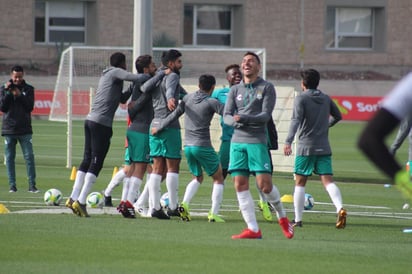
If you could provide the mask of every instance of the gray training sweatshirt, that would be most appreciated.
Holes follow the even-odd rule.
[[[103,71],[103,74],[100,79],[97,87],[95,99],[93,103],[92,108],[86,119],[108,127],[112,127],[114,115],[118,107],[119,103],[125,103],[131,95],[130,91],[123,92],[123,80],[130,81],[143,81],[149,78],[149,76],[145,74],[136,74],[130,73],[123,69],[115,67],[109,67]]]
[[[336,105],[329,96],[318,90],[310,89],[303,92],[295,98],[294,104],[294,108],[288,134],[285,143],[291,145],[295,135],[298,130],[298,143],[296,153],[296,155],[308,156],[309,155],[331,155],[331,149],[328,138],[329,127],[332,126],[342,119],[341,113]]]

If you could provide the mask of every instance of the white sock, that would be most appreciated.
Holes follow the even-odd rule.
[[[240,192],[236,192],[239,204],[239,207],[241,211],[243,218],[247,225],[248,229],[252,230],[253,231],[258,233],[259,229],[256,218],[255,211],[255,207],[253,199],[251,194],[249,190],[248,190]]]
[[[77,200],[83,186],[86,173],[82,171],[78,170],[76,174],[76,176],[72,191],[71,195],[69,196],[73,199],[72,200],[76,201]]]
[[[159,210],[160,208],[160,198],[161,194],[160,189],[160,185],[162,177],[161,175],[152,173],[150,177],[150,178],[149,182],[146,182],[150,185],[148,186],[149,192],[149,197],[151,197],[152,201],[153,201],[151,206],[150,204],[150,207],[156,210]]]
[[[215,183],[213,184],[212,197],[211,195],[212,201],[211,214],[216,215],[218,215],[223,198],[224,184],[219,184]]]
[[[133,204],[137,196],[138,191],[140,188],[142,181],[142,180],[134,176],[130,178],[129,183],[129,188],[128,193],[127,200]]]
[[[326,186],[326,190],[328,193],[332,201],[336,208],[336,212],[338,213],[339,211],[343,206],[342,198],[340,190],[334,182],[331,182]]]
[[[187,204],[190,204],[190,202],[197,192],[200,186],[200,182],[195,178],[190,182],[189,183],[186,187],[186,189],[184,195],[183,202]]]
[[[277,218],[279,219],[287,216],[282,203],[280,200],[280,194],[276,186],[274,185],[272,185],[272,190],[271,192],[267,194],[265,192],[266,200],[269,202],[273,205],[276,210]]]
[[[121,201],[126,201],[127,199],[129,188],[130,177],[125,177],[123,180],[123,184],[121,197]]]
[[[168,192],[169,198],[169,206],[170,210],[174,210],[177,208],[178,202],[178,191],[179,183],[178,178],[179,180],[179,174],[177,173],[168,172],[166,176],[166,184]]]
[[[123,169],[120,169],[111,180],[106,188],[104,192],[104,196],[108,197],[112,195],[111,194],[114,188],[118,186],[123,181],[126,176],[126,174]]]
[[[142,208],[149,207],[148,203],[149,201],[149,197],[148,182],[146,181],[145,185],[135,204],[134,205],[135,208]]]
[[[305,195],[305,187],[295,185],[293,197],[294,201],[294,205],[295,219],[294,217],[295,222],[302,221],[304,207]]]
[[[81,191],[79,196],[77,200],[82,204],[86,204],[86,200],[87,196],[90,192],[94,183],[95,182],[97,177],[92,173],[88,172],[87,172],[85,176],[84,184]]]

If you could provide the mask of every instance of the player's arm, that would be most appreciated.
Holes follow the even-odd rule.
[[[175,93],[180,93],[179,80],[179,76],[175,73],[171,73],[166,80],[165,86],[166,90],[166,93],[165,93],[169,111],[173,111],[177,106],[177,102],[176,98],[179,98],[179,94]]]
[[[284,155],[288,156],[292,154],[292,144],[295,137],[297,131],[304,117],[304,109],[302,106],[302,102],[301,102],[303,97],[300,96],[296,97],[296,98],[294,102],[294,106],[288,132],[284,145]]]
[[[4,85],[3,84],[0,88],[0,110],[5,113],[9,111],[10,105],[13,100],[13,95],[9,92],[6,89]]]
[[[35,102],[34,93],[34,88],[30,86],[25,86],[15,98],[16,101],[21,103],[25,111],[25,112],[29,113],[33,111],[34,107],[34,100]]]
[[[129,117],[133,120],[136,115],[139,111],[141,109],[148,103],[151,97],[151,95],[147,93],[140,93],[140,85],[135,83],[132,87],[133,91],[132,94],[132,100],[128,105],[128,111]]]
[[[168,126],[174,121],[176,120],[184,113],[185,109],[185,102],[183,101],[181,102],[180,102],[177,108],[173,111],[164,119],[155,123],[154,121],[151,126],[151,131],[152,135],[155,135]]]
[[[362,132],[358,141],[358,146],[370,160],[386,174],[391,178],[394,179],[397,172],[401,170],[401,166],[396,161],[392,154],[389,151],[385,143],[385,139],[395,128],[401,121],[393,114],[384,108],[381,108],[369,122]]]
[[[242,124],[235,121],[234,116],[236,115],[237,109],[235,102],[235,94],[237,94],[237,91],[235,86],[233,86],[228,94],[226,102],[223,113],[223,120],[226,125],[233,127],[238,128],[242,126]]]
[[[342,120],[342,116],[340,111],[336,104],[332,101],[334,100],[330,100],[330,115],[331,115],[329,119],[329,127],[331,127],[333,126],[341,120]]]
[[[166,74],[166,70],[158,70],[155,75],[144,83],[141,87],[141,91],[144,93],[150,92],[151,91],[160,84],[162,80]]]

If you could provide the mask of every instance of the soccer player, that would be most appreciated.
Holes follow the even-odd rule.
[[[83,159],[77,172],[71,195],[65,204],[68,208],[72,209],[73,213],[81,217],[90,217],[86,208],[86,199],[103,166],[104,160],[109,149],[112,135],[112,127],[114,115],[119,103],[125,103],[131,95],[130,91],[123,92],[123,81],[145,81],[150,77],[145,74],[134,74],[126,71],[126,58],[123,53],[117,52],[110,55],[110,67],[104,70],[99,82],[96,92],[96,96],[90,112],[87,116],[84,124],[85,140]]]
[[[412,119],[412,72],[405,76],[383,100],[381,107],[364,128],[358,140],[358,146],[367,157],[396,184],[398,188],[408,199],[412,200],[412,185],[409,172],[404,169],[390,152],[385,142],[386,137],[399,125],[402,119]]]
[[[152,211],[152,216],[161,219],[170,219],[170,216],[180,216],[177,208],[178,202],[179,168],[181,157],[181,148],[182,144],[179,121],[177,119],[160,133],[155,135],[149,134],[150,151],[150,155],[153,159],[153,171],[148,182],[149,196],[154,201],[154,207]],[[155,127],[173,111],[178,105],[180,95],[187,92],[180,86],[180,70],[183,66],[180,51],[171,48],[170,50],[163,52],[161,58],[163,66],[156,74],[155,76],[142,85],[141,90],[145,93],[147,92],[151,94],[154,111],[154,118],[151,126]],[[166,182],[169,198],[169,208],[166,215],[160,207],[160,184],[164,170],[167,170],[166,177]]]
[[[294,171],[295,177],[294,203],[295,217],[291,224],[302,227],[302,217],[304,208],[305,192],[305,187],[308,178],[313,172],[319,175],[322,183],[329,195],[336,209],[338,216],[336,224],[336,228],[341,229],[345,227],[347,213],[343,207],[341,193],[333,179],[332,162],[331,155],[332,153],[328,138],[329,128],[342,119],[341,114],[337,107],[330,97],[317,89],[320,80],[320,76],[319,72],[313,69],[301,70],[301,87],[303,91],[300,95],[295,98],[294,107],[288,134],[285,141],[284,152],[285,156],[290,156],[292,152],[292,143],[297,132],[298,132],[298,140]]]
[[[292,238],[294,234],[293,228],[290,224],[280,198],[280,194],[277,188],[272,184],[271,168],[267,144],[266,127],[275,105],[276,99],[276,94],[273,84],[269,83],[258,76],[261,66],[259,57],[254,52],[247,52],[244,56],[241,65],[243,76],[243,80],[237,85],[232,86],[228,96],[224,111],[224,123],[234,127],[234,133],[231,140],[230,155],[229,172],[234,179],[235,188],[239,205],[243,218],[247,225],[247,228],[237,235],[233,235],[231,239],[260,239],[262,235],[256,219],[254,203],[249,188],[249,176],[255,173],[257,183],[269,202],[273,205],[277,212],[279,223],[286,238]]]
[[[213,178],[212,205],[208,215],[209,222],[225,222],[218,214],[223,197],[224,183],[224,179],[219,158],[212,145],[210,134],[210,123],[215,113],[222,115],[223,111],[224,105],[210,96],[215,87],[216,81],[214,76],[206,74],[199,76],[199,90],[194,93],[186,95],[175,111],[159,124],[157,128],[151,127],[152,134],[157,134],[170,123],[172,119],[176,119],[185,112],[184,121],[185,126],[184,141],[184,151],[190,171],[193,177],[186,187],[184,197],[182,202],[178,208],[182,220],[186,221],[190,221],[189,205],[203,181],[203,168],[207,174]]]
[[[232,64],[225,67],[226,77],[227,82],[228,80],[229,87],[223,87],[223,88],[214,90],[211,97],[216,99],[223,104],[225,104],[227,99],[227,95],[233,85],[239,84],[242,79],[242,76],[239,64]],[[222,131],[220,148],[219,149],[219,156],[222,167],[223,174],[224,178],[226,178],[228,170],[231,138],[233,134],[234,128],[225,124],[221,116],[221,125]],[[262,211],[264,219],[268,221],[272,221],[272,214],[268,204],[263,194],[260,190],[258,186],[256,185],[259,195],[259,207]],[[270,123],[274,125],[272,118],[268,124]]]
[[[149,129],[153,116],[153,108],[150,94],[141,92],[140,87],[143,82],[133,82],[130,88],[132,91],[132,97],[131,101],[128,105],[128,112],[131,122],[127,130],[127,138],[130,163],[130,167],[123,181],[123,187],[121,201],[117,209],[125,218],[135,218],[135,212],[133,204],[135,201],[137,192],[139,191],[145,172],[150,161],[149,138]],[[135,62],[135,66],[138,73],[153,76],[156,71],[156,67],[150,55],[142,55],[137,58]]]

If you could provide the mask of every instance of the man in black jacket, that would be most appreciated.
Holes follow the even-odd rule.
[[[10,188],[9,192],[17,192],[15,167],[16,145],[19,141],[22,150],[26,165],[29,187],[29,192],[38,193],[39,191],[36,187],[36,179],[35,162],[32,143],[32,136],[31,113],[34,107],[34,89],[31,85],[27,84],[23,78],[24,72],[22,66],[14,66],[11,70],[11,79],[0,87],[0,109],[3,113],[2,134],[5,139],[5,157]]]

